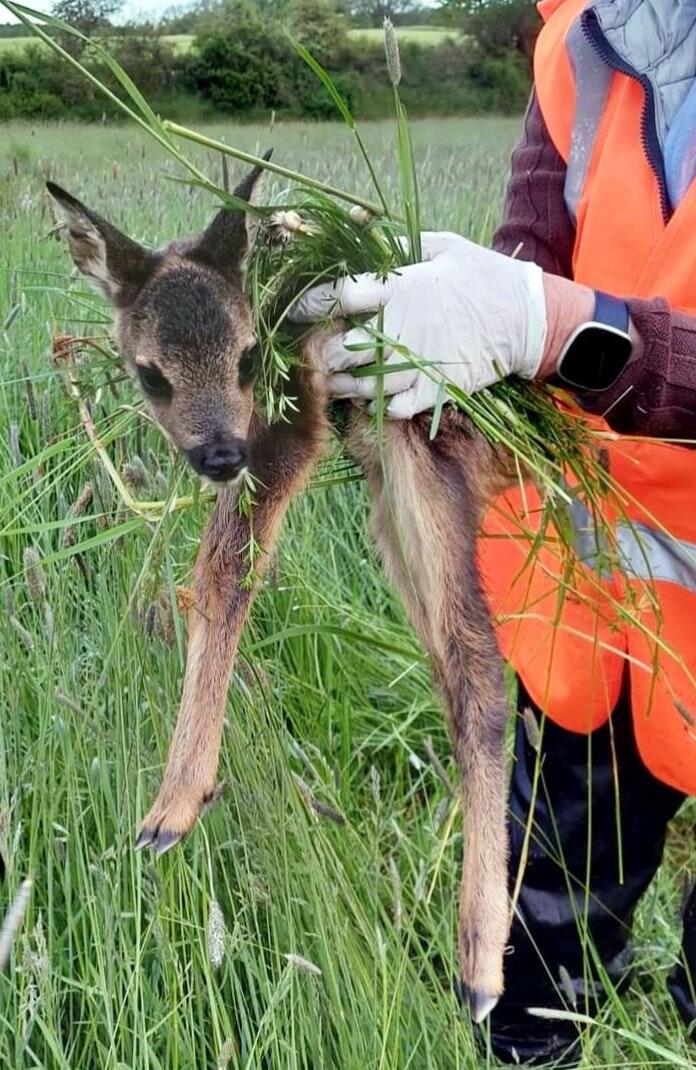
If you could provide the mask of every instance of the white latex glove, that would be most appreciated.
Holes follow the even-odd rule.
[[[541,269],[532,263],[519,261],[490,250],[449,232],[435,232],[422,234],[423,262],[398,269],[383,281],[369,274],[320,285],[301,296],[291,315],[296,322],[311,322],[332,315],[352,316],[375,312],[383,306],[383,336],[404,346],[427,367],[430,374],[416,367],[383,374],[384,394],[390,398],[386,414],[397,419],[406,419],[435,406],[443,378],[471,394],[510,374],[532,379],[540,369],[548,325]],[[360,326],[328,341],[323,354],[333,398],[375,399],[378,380],[373,376],[354,378],[347,369],[375,362],[375,336]],[[410,358],[384,344],[384,365],[404,365]],[[349,349],[368,343],[368,348]]]

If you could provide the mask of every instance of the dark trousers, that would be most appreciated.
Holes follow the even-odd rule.
[[[656,779],[641,762],[634,740],[628,694],[623,696],[609,723],[588,736],[571,733],[546,720],[538,753],[532,744],[522,715],[526,707],[541,725],[541,715],[520,685],[510,805],[511,845],[511,882],[515,884],[531,805],[535,809],[527,861],[506,963],[506,992],[490,1018],[490,1039],[497,1054],[508,1061],[543,1062],[566,1053],[571,1063],[578,1036],[575,1025],[533,1018],[524,1009],[532,1005],[594,1014],[606,997],[606,980],[619,987],[628,983],[630,956],[629,938],[634,909],[661,863],[667,825],[685,797]],[[670,978],[670,989],[685,1022],[696,1020],[696,891],[692,891],[685,913],[682,961]],[[532,796],[536,761],[542,762],[535,803]]]

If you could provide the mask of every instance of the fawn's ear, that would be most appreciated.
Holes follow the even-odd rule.
[[[258,230],[259,220],[254,214],[233,208],[224,207],[218,212],[197,243],[195,254],[201,259],[210,264],[228,278],[241,279]],[[234,196],[251,204],[257,203],[264,171],[263,167],[257,166],[247,175],[234,191]],[[270,159],[273,150],[269,149],[264,155],[264,160]]]
[[[64,229],[71,256],[80,271],[90,278],[115,305],[122,306],[129,304],[151,276],[158,259],[157,255],[136,243],[54,183],[46,182],[57,221]]]

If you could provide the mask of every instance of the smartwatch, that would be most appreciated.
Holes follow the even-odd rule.
[[[557,360],[556,371],[550,380],[551,384],[584,391],[604,391],[612,386],[624,370],[632,355],[633,345],[629,332],[629,311],[626,302],[600,291],[595,291],[595,307],[593,319],[578,326],[567,340]]]

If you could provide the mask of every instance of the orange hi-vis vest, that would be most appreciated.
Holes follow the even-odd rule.
[[[520,538],[520,529],[533,533],[540,530],[542,501],[532,484],[509,491],[487,511],[480,543],[481,570],[489,601],[496,616],[501,647],[536,704],[561,726],[584,734],[607,722],[628,674],[635,735],[641,758],[656,777],[687,794],[696,794],[696,448],[614,435],[600,420],[609,471],[625,493],[625,511],[614,517],[606,506],[621,558],[621,568],[586,550],[597,544],[591,516],[579,496],[569,508],[581,561],[569,585],[557,547],[545,528],[544,546],[531,552],[529,539]],[[543,0],[539,7],[545,22],[535,52],[536,95],[550,136],[567,165],[566,200],[576,222],[573,268],[575,280],[621,297],[665,297],[673,308],[696,315],[696,180],[670,216],[665,212],[665,193],[645,138],[644,109],[652,105],[640,80],[617,65],[603,63],[595,48],[592,76],[578,64],[579,51],[589,45],[582,20],[588,0]]]

